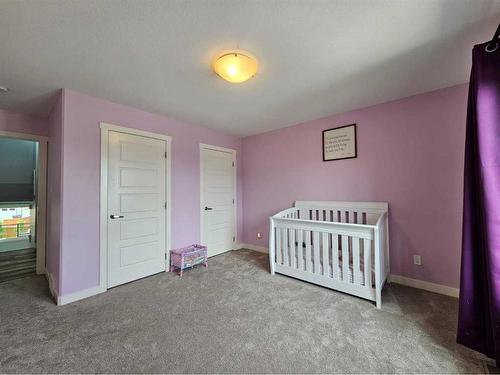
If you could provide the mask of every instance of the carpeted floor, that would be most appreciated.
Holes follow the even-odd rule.
[[[49,297],[48,287],[43,277],[36,276],[0,283],[0,372],[111,373],[131,372],[194,373],[425,373],[488,372],[484,357],[454,343],[458,300],[451,298],[393,284],[384,289],[382,311],[367,301],[279,275],[271,276],[268,272],[267,255],[241,249],[209,259],[209,269],[199,268],[186,272],[182,279],[170,273],[164,273],[112,289],[106,293],[62,307],[55,306]]]

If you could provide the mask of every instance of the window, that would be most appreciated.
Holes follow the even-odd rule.
[[[21,207],[5,207],[0,210],[0,240],[7,239],[30,237],[31,233],[31,211],[29,206],[23,206]]]

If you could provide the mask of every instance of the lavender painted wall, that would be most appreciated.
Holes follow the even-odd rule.
[[[63,127],[64,99],[61,91],[51,112],[48,121],[48,133],[49,139],[48,150],[47,173],[47,231],[46,254],[46,268],[53,280],[55,292],[59,295],[60,287],[60,259],[61,237],[62,207],[62,154],[63,146],[62,142],[63,136]]]
[[[42,118],[9,111],[0,109],[0,130],[3,131],[15,132],[46,136],[48,135],[48,123],[47,119]]]
[[[200,226],[199,195],[199,142],[237,149],[237,165],[241,166],[241,139],[177,120],[149,113],[129,107],[68,90],[63,90],[64,101],[63,152],[62,184],[64,188],[62,192],[62,226],[60,295],[66,294],[97,286],[99,274],[99,179],[100,157],[100,134],[99,123],[104,122],[172,136],[172,247],[178,247],[199,241]],[[242,199],[241,168],[238,168],[237,186],[238,226],[238,238],[242,237]]]
[[[243,143],[243,219],[244,223],[243,242],[267,247],[268,235],[268,217],[282,209],[292,206],[295,200],[325,200],[388,201],[390,206],[391,273],[454,287],[459,287],[463,171],[467,84],[453,87],[349,112],[279,130],[244,138]],[[322,130],[357,122],[358,157],[354,159],[322,162]],[[413,266],[412,254],[422,255],[423,266]],[[256,232],[264,233],[263,239],[257,239]]]
[[[199,142],[237,149],[238,171],[238,241],[267,247],[268,217],[280,209],[291,206],[294,200],[369,200],[390,202],[391,214],[391,261],[392,273],[458,288],[460,249],[463,151],[467,87],[461,84],[454,87],[350,112],[247,138],[242,140],[201,127],[139,110],[68,90],[63,90],[48,120],[0,110],[0,130],[49,136],[48,179],[47,268],[54,278],[56,293],[63,295],[99,285],[99,160],[100,140],[99,121],[172,135],[172,245],[176,247],[199,241]],[[358,158],[344,161],[321,162],[321,130],[354,122],[358,124]],[[423,265],[419,267],[412,264],[412,254],[422,254]],[[255,238],[258,231],[265,235],[261,240]]]

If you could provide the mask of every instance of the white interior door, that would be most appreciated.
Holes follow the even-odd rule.
[[[108,149],[108,213],[107,217],[108,233],[108,273],[108,288],[160,272],[165,271],[166,233],[165,185],[166,141],[146,137],[110,131]]]
[[[233,249],[235,238],[235,218],[234,214],[235,194],[235,188],[234,184],[235,178],[234,157],[233,153],[203,147],[201,150],[201,170],[202,185],[201,204],[202,226],[202,243],[208,247],[208,256],[213,256]]]

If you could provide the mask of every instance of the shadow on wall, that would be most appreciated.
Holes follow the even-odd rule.
[[[22,100],[16,99],[16,92],[14,92],[2,99],[2,106],[7,110],[17,111],[17,109],[22,108],[23,113],[31,114],[35,113],[39,115],[39,117],[48,118],[58,98],[59,93],[59,89],[55,90],[48,90],[45,94],[37,96],[31,97],[26,100]]]
[[[409,235],[404,231],[405,225],[401,225],[394,217],[391,217],[390,220],[391,241],[390,246],[394,249],[405,249],[405,254],[419,254],[419,251],[415,248],[411,239]],[[414,277],[412,268],[406,270],[406,265],[404,261],[404,258],[400,257],[390,256],[390,262],[391,272],[395,275],[394,270],[398,270],[397,274],[401,274],[406,276],[410,275]],[[425,267],[425,262],[420,266],[421,267]]]

